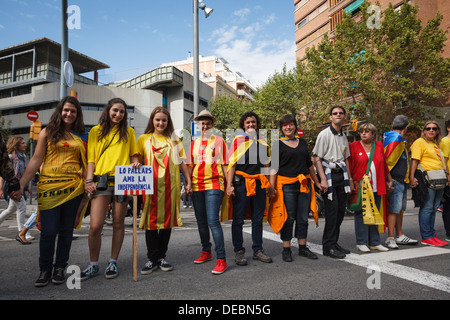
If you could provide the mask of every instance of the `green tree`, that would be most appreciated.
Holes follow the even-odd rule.
[[[438,13],[435,18],[428,21],[424,27],[417,16],[418,7],[405,3],[400,10],[395,10],[391,4],[381,15],[381,23],[379,28],[369,28],[367,22],[372,13],[369,9],[370,3],[366,3],[361,6],[360,16],[356,19],[345,13],[342,23],[337,26],[333,44],[326,36],[317,48],[307,50],[306,59],[312,71],[325,70],[328,72],[323,79],[334,97],[339,89],[342,96],[335,101],[348,106],[353,118],[364,119],[375,124],[380,131],[388,130],[394,116],[401,113],[423,120],[426,115],[424,106],[438,99],[442,99],[448,95],[450,86],[450,60],[441,57],[447,32],[439,28],[442,20],[442,15]],[[324,84],[316,83],[320,87]]]

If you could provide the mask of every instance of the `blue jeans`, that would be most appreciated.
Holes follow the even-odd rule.
[[[432,238],[436,236],[436,232],[434,228],[435,222],[435,213],[440,204],[442,197],[444,193],[444,189],[439,190],[435,190],[427,188],[428,191],[425,195],[422,205],[419,210],[419,214],[418,216],[419,220],[420,232],[423,239],[427,239]]]
[[[198,229],[202,246],[202,251],[210,252],[211,250],[210,234],[209,230],[210,228],[214,240],[217,259],[225,259],[225,249],[223,232],[220,221],[220,208],[224,192],[220,190],[207,190],[203,191],[197,191],[193,192],[192,200],[197,221]]]
[[[250,205],[252,225],[252,248],[254,252],[264,249],[262,247],[263,239],[262,241],[263,223],[264,213],[266,201],[266,191],[261,188],[261,183],[257,179],[256,184],[256,195],[247,198],[247,192],[245,184],[239,185],[235,185],[235,195],[233,198],[233,210],[232,233],[232,240],[234,248],[234,252],[245,251],[243,244],[243,227],[247,209]]]
[[[39,261],[40,271],[45,272],[51,272],[53,267],[53,260],[55,251],[56,237],[57,239],[56,257],[54,265],[55,268],[66,268],[69,257],[72,242],[73,232],[77,211],[83,196],[83,194],[57,207],[47,210],[40,211],[41,233],[39,245],[40,252]]]
[[[292,239],[294,227],[294,221],[296,223],[294,236],[298,239],[306,239],[308,228],[308,218],[310,207],[311,192],[307,193],[300,193],[300,183],[297,182],[293,184],[288,184],[283,186],[283,197],[288,217],[280,232],[280,237],[282,241],[289,241]],[[311,191],[311,185],[308,181],[308,187]]]
[[[380,235],[378,229],[378,225],[368,225],[364,224],[363,219],[362,210],[360,210],[355,212],[354,221],[356,240],[357,244],[360,245],[376,246],[381,244]],[[378,209],[380,208],[381,200],[381,196],[374,192],[375,203]]]

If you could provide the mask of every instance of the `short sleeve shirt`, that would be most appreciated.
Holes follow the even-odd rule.
[[[90,130],[88,141],[88,163],[95,163],[95,168],[94,175],[100,175],[107,174],[110,176],[115,176],[115,166],[130,165],[130,157],[139,153],[137,147],[135,132],[133,128],[129,127],[127,129],[127,141],[123,140],[119,141],[119,133],[115,134],[118,128],[114,127],[106,137],[99,141],[98,139],[101,133],[101,126],[97,125]],[[108,145],[109,143],[109,148],[105,149]]]
[[[349,145],[346,135],[341,131],[339,134],[331,125],[330,127],[320,132],[317,138],[312,154],[317,156],[324,160],[331,162],[338,162],[346,160],[350,156]]]
[[[422,138],[419,138],[412,144],[411,149],[411,158],[419,161],[420,165],[422,166],[424,171],[435,170],[439,170],[443,169],[443,159],[441,159],[441,155],[440,151],[438,147],[434,142],[428,141]]]

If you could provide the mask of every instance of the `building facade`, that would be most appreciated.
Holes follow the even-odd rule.
[[[294,9],[295,28],[296,56],[298,60],[303,60],[305,56],[306,48],[316,46],[321,42],[324,35],[327,34],[332,40],[336,25],[342,21],[343,12],[347,12],[356,15],[359,11],[360,6],[364,3],[365,0],[294,0],[295,10]],[[411,0],[408,2],[419,7],[418,17],[425,24],[430,19],[434,17],[438,11],[445,16],[441,25],[441,29],[450,31],[450,1],[446,0]],[[382,11],[385,10],[391,2],[394,8],[399,8],[406,0],[378,0]],[[446,43],[446,48],[443,54],[444,57],[450,57],[450,37]],[[372,4],[378,2],[373,0]]]
[[[223,95],[228,96],[236,96],[239,98],[253,101],[254,100],[253,96],[256,90],[256,89],[241,73],[232,71],[228,66],[228,62],[223,58],[219,58],[215,56],[209,56],[207,57],[199,56],[199,72],[200,80],[210,86],[214,89],[214,97],[219,97]],[[191,57],[185,60],[165,63],[161,66],[173,66],[188,73],[193,74],[193,58]]]
[[[166,107],[169,111],[173,120],[175,129],[179,132],[189,126],[193,118],[193,76],[174,67],[158,68],[133,79],[104,86],[98,86],[98,70],[109,68],[107,65],[73,50],[69,50],[69,60],[72,64],[75,73],[74,84],[69,91],[74,90],[82,106],[85,124],[88,130],[98,124],[98,120],[103,109],[108,100],[117,97],[122,98],[128,105],[128,117],[129,125],[135,129],[137,136],[143,134],[148,122],[150,114],[155,107],[162,106]],[[0,50],[0,111],[8,129],[12,129],[12,134],[21,135],[28,140],[31,122],[27,118],[27,112],[32,111],[37,111],[44,127],[48,122],[53,111],[60,100],[60,59],[61,45],[46,38],[35,40]],[[200,81],[200,111],[208,107],[208,103],[213,97],[213,88]],[[90,79],[81,75],[81,73],[94,72],[94,79]]]

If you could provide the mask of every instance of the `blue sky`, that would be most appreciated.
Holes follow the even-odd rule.
[[[99,72],[99,80],[103,83],[127,79],[157,68],[162,63],[186,59],[193,50],[193,17],[191,0],[132,0],[128,1],[110,0],[68,0],[68,5],[77,5],[81,10],[81,29],[69,30],[69,47],[109,65],[110,69]],[[295,63],[294,0],[205,0],[204,3],[215,11],[206,20],[203,11],[199,10],[200,44],[200,54],[204,56],[214,55],[225,58],[233,71],[240,72],[256,86],[262,85],[270,75],[286,66],[291,69]],[[57,42],[61,43],[61,0],[0,0],[0,49],[39,38],[46,37]]]

